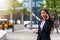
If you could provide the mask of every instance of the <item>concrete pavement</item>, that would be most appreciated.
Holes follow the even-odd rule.
[[[23,29],[23,30],[12,32],[8,32],[6,36],[6,39],[9,40],[36,40],[37,36],[37,34],[35,34],[31,31],[33,30],[25,29]],[[55,33],[52,33],[51,35],[51,39],[54,40],[60,40],[60,32],[59,34]]]
[[[9,32],[7,33],[6,38],[7,40],[36,40],[37,35],[31,32],[33,32],[27,29],[27,30],[25,29],[25,30],[20,30],[19,32]],[[28,31],[27,30],[28,30]]]
[[[27,29],[21,25],[19,26],[20,25],[15,25],[14,27],[15,31],[13,33],[11,29],[10,29],[7,31],[6,40],[36,40],[37,36],[37,34],[35,34],[31,31],[33,30]],[[60,40],[60,33],[58,34],[56,33],[56,29],[51,35],[51,39],[54,40]]]

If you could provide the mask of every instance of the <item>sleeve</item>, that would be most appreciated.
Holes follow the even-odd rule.
[[[41,33],[40,32],[40,21],[38,21],[38,33],[37,34]]]

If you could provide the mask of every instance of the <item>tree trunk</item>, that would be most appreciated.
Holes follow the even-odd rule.
[[[56,21],[56,29],[57,33],[59,33],[58,30],[58,15],[56,10],[55,9]]]
[[[12,13],[10,13],[10,20],[12,20]]]

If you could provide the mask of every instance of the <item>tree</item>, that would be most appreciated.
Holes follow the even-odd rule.
[[[16,18],[18,14],[16,13],[19,13],[19,15],[23,14],[21,17],[22,21],[23,19],[23,15],[29,16],[27,15],[29,15],[29,11],[28,10],[25,6],[24,3],[26,0],[24,0],[24,1],[20,3],[16,0],[9,0],[8,6],[10,7],[8,10],[11,16],[13,16],[13,20],[14,19]],[[22,9],[19,8],[21,7]],[[17,9],[18,7],[19,9]],[[17,20],[16,21],[17,23]]]
[[[22,2],[22,6],[21,7],[23,8],[18,11],[19,12],[21,16],[21,21],[23,25],[24,23],[24,15],[27,16],[29,16],[29,12],[30,13],[27,8],[26,6],[25,8],[24,2],[26,2],[26,0],[25,0]]]
[[[22,3],[20,3],[16,0],[9,0],[8,6],[11,7],[7,10],[9,10],[10,13],[11,11],[10,15],[12,12],[13,18],[13,19],[17,16],[13,16],[16,15],[16,8],[20,7],[21,5],[22,7]]]
[[[19,12],[21,16],[21,21],[23,25],[24,23],[23,24],[24,19],[24,15],[27,16],[29,16],[29,12],[30,13],[26,7],[25,7],[20,10],[19,11]]]

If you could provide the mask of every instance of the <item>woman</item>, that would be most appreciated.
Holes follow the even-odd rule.
[[[37,34],[38,34],[37,40],[51,40],[50,37],[51,30],[52,30],[54,26],[54,22],[48,11],[48,10],[43,8],[43,9],[40,10],[40,13],[41,17],[39,22],[38,23],[38,30],[34,30],[33,32]]]

